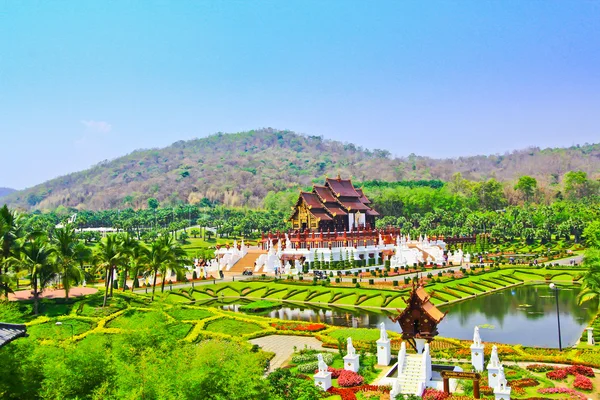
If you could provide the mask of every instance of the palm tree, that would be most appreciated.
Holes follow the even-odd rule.
[[[127,259],[127,261],[124,265],[124,281],[122,285],[122,291],[125,291],[127,277],[130,270],[131,270],[136,274],[134,279],[137,279],[137,274],[138,264],[141,259],[141,245],[139,241],[134,238],[131,234],[127,233],[121,236],[121,245],[123,252]],[[132,286],[133,289],[133,283]]]
[[[85,281],[91,278],[90,274],[85,271],[84,266],[87,263],[93,261],[93,252],[91,248],[85,245],[85,243],[81,241],[78,241],[73,248],[73,258],[78,264],[82,275]]]
[[[600,298],[600,249],[589,248],[585,253],[582,265],[588,268],[587,271],[582,278],[582,289],[578,296],[579,305],[583,303],[596,298]]]
[[[181,269],[186,257],[186,253],[170,235],[164,235],[152,243],[150,247],[144,249],[144,257],[148,267],[148,270],[152,272],[154,276],[153,279],[152,300],[154,299],[156,286],[157,275],[160,271],[162,275],[161,291],[164,292],[164,288],[166,281],[166,275],[169,270],[176,271]]]
[[[76,236],[75,230],[72,226],[68,225],[64,227],[56,229],[54,233],[53,242],[58,269],[65,293],[65,298],[69,299],[69,292],[72,283],[77,284],[82,280],[83,274],[81,269],[76,264],[78,260],[76,260],[77,253],[76,252],[76,247],[79,242]]]
[[[161,273],[163,277],[161,284],[161,292],[164,292],[164,289],[166,281],[166,277],[168,270],[170,270],[177,273],[183,270],[183,265],[186,261],[187,255],[185,251],[181,247],[172,236],[165,236],[162,241],[166,249],[169,256],[169,259],[167,263],[163,263],[161,267]]]
[[[3,291],[6,296],[10,290],[9,282],[7,274],[9,265],[12,263],[11,259],[18,255],[18,240],[22,235],[22,216],[18,213],[9,209],[7,205],[4,205],[0,210],[0,291]],[[18,276],[17,278],[17,287],[18,285]]]
[[[47,285],[55,276],[53,268],[52,258],[55,250],[48,240],[46,236],[38,233],[29,234],[20,248],[19,257],[19,262],[28,270],[31,277],[31,284],[33,289],[34,301],[34,315],[38,314],[39,295]]]
[[[117,268],[125,262],[126,258],[126,254],[124,254],[119,236],[115,235],[109,235],[98,244],[94,259],[96,265],[105,271],[105,291],[103,305],[105,308],[110,287],[112,297],[112,292],[114,272]]]
[[[148,271],[153,273],[152,301],[154,299],[156,286],[157,274],[159,270],[162,270],[162,266],[170,261],[170,255],[167,248],[163,243],[164,236],[153,242],[149,247],[144,249],[144,255],[146,263],[147,263]],[[164,280],[164,274],[163,276],[163,282]]]

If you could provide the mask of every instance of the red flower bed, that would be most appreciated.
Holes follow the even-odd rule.
[[[339,369],[331,367],[328,367],[328,372],[331,372],[332,374],[332,378],[336,379],[339,378],[340,375],[343,370],[344,369]]]
[[[329,393],[340,396],[342,400],[357,400],[357,398],[354,392],[350,389],[332,387],[328,389]]]
[[[595,377],[595,374],[592,368],[586,366],[580,365],[574,365],[566,368],[568,374],[575,375],[583,375],[589,377]]]
[[[556,369],[546,373],[546,377],[553,380],[562,380],[566,379],[567,375],[568,375],[566,369]]]
[[[355,393],[360,391],[365,392],[373,391],[374,392],[387,393],[390,391],[389,387],[383,387],[372,385],[361,385],[356,387],[346,388],[341,388],[331,387],[328,391],[329,393],[334,394],[340,395],[343,400],[357,400]]]
[[[445,400],[450,396],[442,391],[441,391],[434,389],[429,388],[424,391],[422,398],[424,400]]]
[[[326,327],[325,325],[316,323],[310,324],[286,323],[271,323],[270,325],[276,329],[279,330],[305,331],[308,332],[316,332],[325,329]]]
[[[582,390],[590,391],[594,388],[591,381],[588,377],[578,374],[576,376],[575,374],[575,379],[573,385],[574,388]]]
[[[338,385],[342,387],[352,387],[362,385],[364,380],[362,376],[357,373],[350,371],[346,370],[342,370],[339,375],[338,380]]]

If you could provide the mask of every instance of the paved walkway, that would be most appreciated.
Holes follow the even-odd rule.
[[[69,290],[69,297],[77,297],[91,294],[96,293],[98,289],[90,287],[74,287]],[[65,298],[65,293],[64,289],[46,289],[39,295],[40,299],[43,298],[49,299],[54,298]],[[9,300],[28,300],[33,299],[33,294],[31,290],[21,290],[13,293],[9,293]]]
[[[329,349],[325,349],[320,341],[314,337],[298,336],[274,335],[267,336],[250,340],[250,343],[258,345],[265,351],[267,351],[275,353],[275,357],[271,360],[270,365],[269,372],[271,372],[277,368],[282,367],[291,357],[294,351],[294,345],[299,350],[304,349],[306,346],[315,350],[332,351]]]

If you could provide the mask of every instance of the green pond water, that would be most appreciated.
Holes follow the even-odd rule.
[[[555,293],[546,285],[524,285],[481,296],[458,303],[440,307],[447,315],[439,326],[440,336],[461,339],[472,339],[474,325],[479,325],[483,341],[553,348],[558,348],[558,330]],[[382,321],[388,330],[400,332],[400,327],[388,318],[392,314],[388,312],[376,312],[362,309],[318,308],[284,303],[282,307],[260,314],[268,317],[284,319],[325,323],[338,326],[377,328]],[[590,302],[582,306],[577,305],[576,298],[579,288],[566,285],[559,290],[559,305],[563,348],[575,344],[598,310],[598,302]],[[239,312],[240,302],[224,304],[215,302],[208,304]]]

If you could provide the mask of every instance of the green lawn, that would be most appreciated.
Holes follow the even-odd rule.
[[[222,318],[210,322],[205,326],[205,330],[207,331],[220,333],[232,336],[238,336],[257,332],[263,330],[263,328],[256,324],[243,321],[236,320],[228,318]]]

